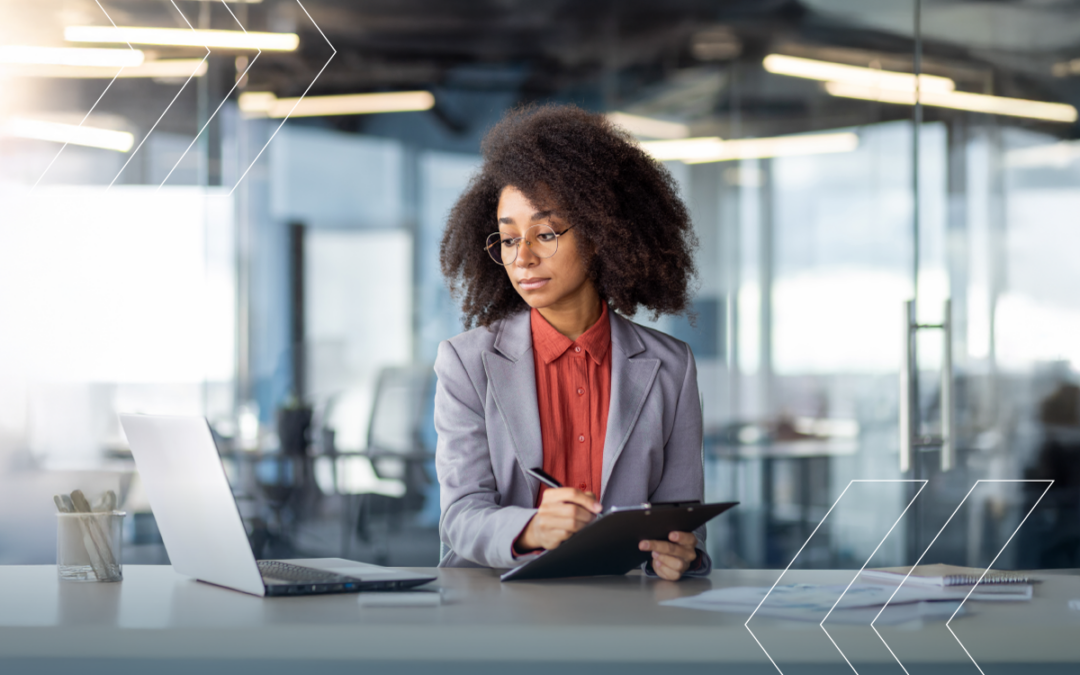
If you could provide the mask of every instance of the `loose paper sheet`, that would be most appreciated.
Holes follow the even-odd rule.
[[[947,619],[957,608],[965,594],[937,589],[912,589],[870,584],[834,585],[791,584],[777,586],[770,592],[770,587],[735,587],[711,590],[698,595],[661,602],[666,606],[734,613],[748,616],[757,608],[757,615],[801,621],[821,621],[828,615],[828,622],[868,625],[877,615],[881,607],[889,600],[889,606],[876,621],[881,625],[892,625],[918,619]]]

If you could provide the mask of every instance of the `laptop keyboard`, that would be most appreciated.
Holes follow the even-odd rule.
[[[264,580],[271,581],[305,584],[335,584],[355,582],[359,579],[335,573],[273,560],[258,560],[257,565]]]

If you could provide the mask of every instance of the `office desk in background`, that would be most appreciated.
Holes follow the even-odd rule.
[[[658,606],[659,601],[724,586],[773,584],[778,570],[718,570],[708,578],[673,583],[649,579],[637,574],[619,577],[500,584],[495,571],[474,569],[437,570],[447,601],[437,608],[360,607],[355,595],[262,599],[196,582],[173,573],[168,566],[127,566],[120,584],[59,584],[53,566],[0,566],[0,672],[78,675],[257,673],[261,675],[325,673],[525,673],[654,674],[661,672],[764,674],[777,672],[743,625],[747,617]],[[1045,573],[1032,603],[969,603],[970,613],[952,623],[955,631],[988,675],[1075,673],[1080,664],[1080,612],[1068,610],[1068,598],[1080,598],[1080,574],[1062,571]],[[785,673],[852,672],[817,624],[755,618],[751,626]],[[941,621],[918,628],[885,627],[878,629],[912,673],[978,673]],[[862,674],[903,672],[869,627],[834,625],[829,631]],[[847,583],[854,571],[791,571],[783,582]],[[329,567],[346,561],[324,561]]]

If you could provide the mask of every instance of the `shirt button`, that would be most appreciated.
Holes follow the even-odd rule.
[[[580,443],[581,442],[585,442],[585,436],[583,435],[579,435],[578,439]]]
[[[574,348],[574,350],[575,352],[580,353],[582,350],[580,346],[578,346]]]
[[[586,391],[582,388],[578,388],[577,391],[577,393],[579,396],[584,394],[585,392]]]
[[[580,483],[579,485],[579,489],[583,491],[586,491],[587,489],[587,484],[585,483]]]

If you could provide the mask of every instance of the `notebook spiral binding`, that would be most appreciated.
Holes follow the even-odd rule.
[[[978,575],[949,575],[944,577],[944,585],[949,586],[972,585],[979,583],[980,585],[991,584],[1024,584],[1031,583],[1031,577],[1021,574],[997,573],[995,574],[987,574],[980,583]]]

